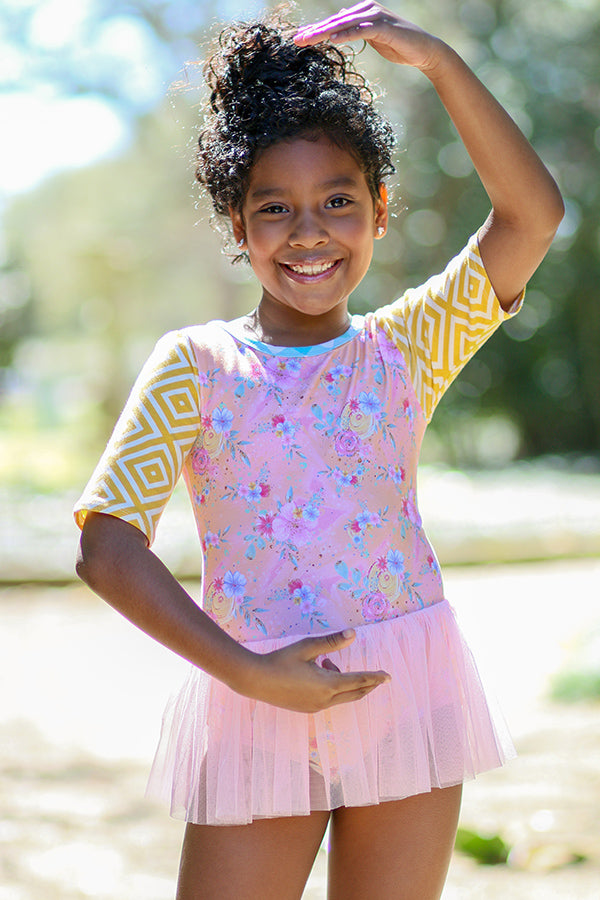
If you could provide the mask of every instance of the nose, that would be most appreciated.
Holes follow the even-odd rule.
[[[317,211],[306,209],[299,212],[294,218],[293,224],[288,239],[290,246],[301,247],[309,249],[327,244],[329,240],[329,235]]]

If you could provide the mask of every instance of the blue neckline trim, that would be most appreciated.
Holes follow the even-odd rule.
[[[275,346],[245,337],[241,337],[230,330],[226,321],[222,323],[223,328],[240,343],[248,345],[261,352],[274,356],[297,357],[309,357],[326,353],[350,341],[359,334],[364,324],[364,315],[352,315],[351,324],[345,332],[336,338],[321,344],[297,347],[289,346]]]

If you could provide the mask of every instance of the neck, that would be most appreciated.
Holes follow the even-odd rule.
[[[262,303],[245,318],[245,331],[255,339],[272,346],[309,346],[324,343],[342,335],[350,327],[351,318],[346,308],[333,310],[322,316],[310,316],[294,310],[288,310],[284,320],[267,308]]]

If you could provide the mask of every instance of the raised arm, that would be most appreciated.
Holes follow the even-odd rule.
[[[363,39],[385,58],[394,63],[418,68],[431,81],[455,126],[491,201],[492,209],[479,234],[480,248],[484,264],[500,302],[507,310],[538,266],[548,249],[564,212],[562,198],[555,182],[529,143],[509,116],[454,50],[437,37],[431,35],[377,3],[366,0],[322,21],[301,29],[296,36],[297,43],[307,45],[327,39],[337,44]]]

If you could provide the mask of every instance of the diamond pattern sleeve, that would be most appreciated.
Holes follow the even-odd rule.
[[[133,524],[145,534],[151,544],[154,538],[157,523],[179,477],[186,457],[196,438],[200,427],[200,406],[198,376],[195,357],[189,338],[179,332],[171,332],[160,339],[139,375],[106,448],[74,511],[76,523],[82,528],[87,512],[95,511],[113,515]]]
[[[516,313],[521,307],[524,291],[515,301],[509,312],[502,310],[483,265],[476,235],[473,235],[462,252],[453,258],[442,273],[431,278],[419,288],[408,290],[400,299],[378,311],[377,317],[388,337],[403,353],[410,371],[415,391],[427,420],[430,420],[441,397],[468,361],[502,323]]]

